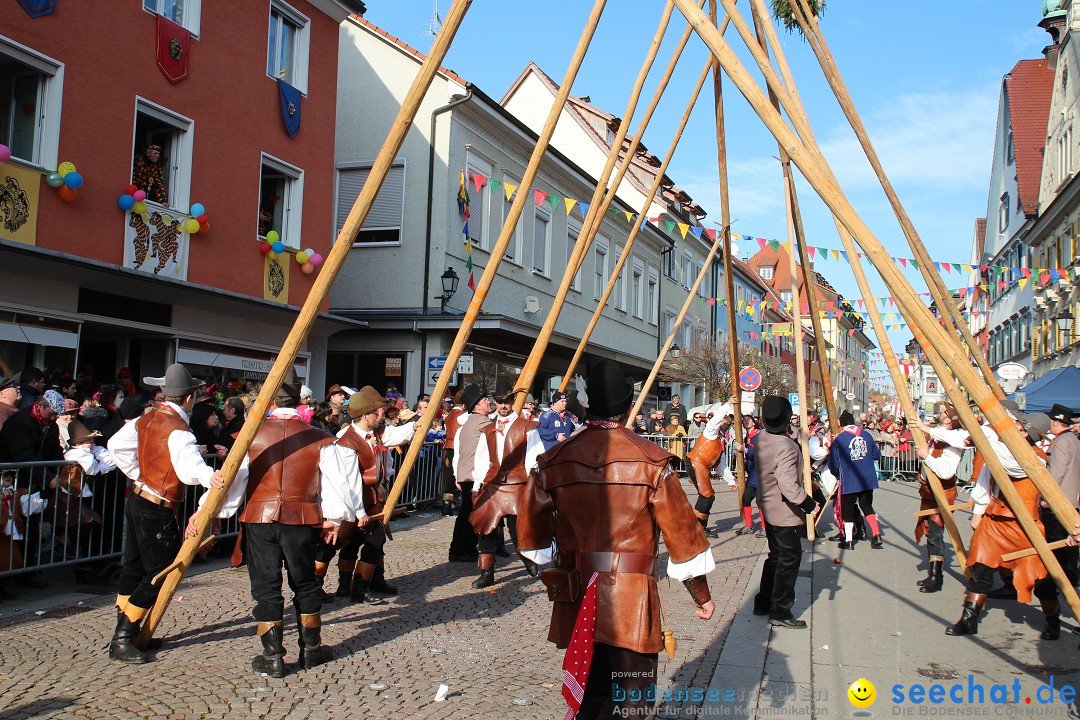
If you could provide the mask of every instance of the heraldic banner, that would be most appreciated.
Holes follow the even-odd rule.
[[[282,117],[286,131],[291,137],[295,137],[300,130],[302,94],[298,89],[278,79],[279,95],[281,103]]]
[[[11,162],[0,164],[0,238],[28,245],[36,245],[36,227],[42,178],[41,173],[19,167]]]
[[[272,259],[269,254],[264,256],[264,299],[284,304],[288,304],[289,290],[289,270],[291,255],[287,253]]]
[[[157,66],[171,83],[177,83],[188,77],[189,67],[190,32],[183,27],[160,15],[156,15],[156,32],[157,36],[156,51]]]

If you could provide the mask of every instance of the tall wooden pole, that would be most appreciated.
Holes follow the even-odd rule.
[[[726,133],[721,68],[714,58],[712,63],[719,188],[721,215],[721,231],[724,239],[724,250],[723,257],[725,280],[726,313],[728,337],[728,357],[730,376],[731,396],[736,399],[732,404],[734,416],[732,429],[734,442],[740,446],[744,443],[744,432],[742,423],[741,396],[738,377],[740,369],[739,356],[739,341],[735,314],[736,302],[734,295],[734,284],[730,226],[731,221],[726,144]],[[736,484],[740,501],[745,490],[746,479],[745,456],[736,450]],[[709,19],[715,27],[718,19],[716,0],[709,0]],[[726,17],[720,35],[731,21]]]
[[[238,436],[221,469],[225,486],[209,491],[203,510],[198,513],[195,536],[185,540],[140,631],[138,642],[141,648],[149,641],[225,500],[227,492],[274,398],[319,312],[320,308],[351,249],[353,239],[359,231],[408,131],[412,126],[415,115],[461,23],[472,0],[455,0],[447,14],[444,24],[428,56],[424,61],[394,121],[364,185],[277,356]]]
[[[676,4],[720,62],[729,76],[774,136],[780,141],[808,181],[833,213],[850,232],[891,289],[903,312],[907,312],[909,325],[947,389],[952,385],[959,392],[948,373],[951,368],[988,420],[990,426],[1025,470],[1064,527],[1074,527],[1080,517],[981,376],[971,368],[967,351],[957,345],[956,340],[932,317],[915,292],[895,267],[881,243],[850,204],[817,147],[803,143],[783,121],[730,48],[701,11],[686,0],[675,0]],[[1020,504],[1013,507],[1023,528],[1076,614],[1080,615],[1080,602],[1034,522]],[[973,416],[964,403],[961,392],[958,410],[966,427],[975,429],[971,437],[997,479],[1003,470],[987,438],[976,425],[968,424]],[[791,107],[791,98],[782,88],[771,68],[763,68],[768,84],[773,85],[785,108]],[[1005,486],[1009,484],[1007,478],[999,483],[1010,502]],[[798,126],[798,119],[789,115]]]
[[[446,360],[446,367],[455,367],[467,343],[476,319],[482,308],[510,241],[516,229],[516,224],[531,193],[523,191],[516,193],[497,241],[492,249],[489,262],[484,270]],[[606,0],[596,0],[575,50],[566,73],[535,146],[521,181],[521,189],[532,185],[561,113],[599,22]],[[384,523],[388,523],[422,447],[426,433],[439,408],[439,403],[431,403],[421,416],[417,429],[399,468],[387,498],[382,518]],[[442,398],[446,393],[451,373],[441,373],[432,394],[433,398]]]
[[[621,272],[630,255],[635,242],[641,230],[644,218],[662,182],[675,150],[681,138],[692,110],[695,105],[712,63],[710,59],[702,73],[689,101],[672,140],[671,144],[641,207],[638,217],[639,221],[634,223],[623,249],[579,343],[563,377],[559,390],[565,390],[581,358],[614,288]]]
[[[840,431],[840,427],[837,413],[825,338],[821,322],[813,271],[806,247],[803,223],[790,163],[786,152],[781,147],[779,151],[788,196],[787,203],[791,206],[794,237],[791,250],[793,256],[796,251],[794,246],[798,245],[799,260],[802,270],[808,310],[812,326],[824,401],[831,431],[834,435]],[[768,54],[768,45],[765,33],[773,30],[768,14],[760,3],[751,1],[752,16],[756,30],[758,43],[763,53]],[[778,50],[776,57],[788,88],[792,88],[783,54]],[[779,111],[779,101],[771,90],[769,96],[774,108]],[[792,303],[801,305],[801,295],[793,293]],[[792,272],[793,283],[796,274]],[[807,401],[808,397],[804,395],[803,400]]]
[[[884,170],[879,158],[822,34],[816,18],[812,18],[806,0],[797,0],[790,5],[796,20],[812,48],[837,99],[858,139],[884,190],[912,250],[918,260],[919,269],[925,279],[947,328],[955,334],[958,328],[970,353],[978,365],[986,382],[997,398],[1004,398],[1004,393],[983,355],[963,316],[934,266],[931,258]]]
[[[808,496],[812,496],[813,492],[808,441],[809,437],[808,425],[806,417],[807,395],[806,368],[804,362],[803,342],[804,330],[802,323],[800,295],[800,276],[796,260],[795,213],[793,182],[789,161],[785,160],[784,179],[787,220],[788,243],[791,247],[788,254],[792,288],[792,298],[793,337],[796,371],[797,391],[801,400],[798,410],[800,431],[799,444],[802,457],[802,469],[804,488]],[[813,541],[816,536],[816,523],[806,522],[807,539]],[[802,285],[812,284],[812,280],[805,273],[801,278]]]

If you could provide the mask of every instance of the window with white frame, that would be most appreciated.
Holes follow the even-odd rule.
[[[998,232],[1004,232],[1008,226],[1010,209],[1009,202],[1009,193],[1007,192],[1001,196],[999,204],[999,223]]]
[[[1072,169],[1072,126],[1068,125],[1063,130],[1061,135],[1058,140],[1058,175],[1059,181],[1063,181],[1067,179]]]
[[[677,248],[677,244],[673,244],[670,249],[662,253],[662,267],[664,275],[670,279],[677,280],[677,262],[676,258]]]
[[[532,255],[532,271],[547,276],[548,274],[550,240],[551,226],[551,214],[538,208],[535,213],[534,220]]]
[[[758,270],[759,277],[764,280],[773,280],[774,274],[775,266],[760,266]]]
[[[708,283],[709,279],[708,277],[704,277],[698,288],[697,294],[701,297],[706,297],[708,292]],[[695,278],[700,275],[704,267],[704,262],[698,262],[695,266]]]
[[[785,303],[790,303],[792,300],[792,291],[788,290],[784,290],[786,291],[781,291],[780,296],[781,301]]]
[[[658,295],[659,275],[656,270],[650,267],[649,272],[647,287],[646,301],[649,320],[650,324],[656,325],[658,321]]]
[[[0,143],[8,146],[14,158],[27,164],[52,169],[57,163],[61,103],[62,99],[64,67],[58,62],[0,36]]]
[[[399,162],[391,167],[361,228],[353,240],[353,247],[400,245],[402,228],[405,178],[405,165]],[[335,236],[340,233],[353,206],[370,173],[370,164],[344,163],[337,166],[337,186]]]
[[[271,0],[268,31],[267,60],[267,73],[269,77],[280,80],[296,88],[306,95],[308,80],[308,62],[310,42],[310,20],[304,15],[281,0]]]
[[[682,284],[685,288],[689,288],[693,283],[696,278],[694,274],[694,262],[692,254],[689,252],[684,252],[682,259]]]
[[[624,280],[626,272],[625,262],[616,277],[613,290],[614,300],[614,307],[621,310],[626,310],[625,284]],[[619,256],[621,252],[619,248],[615,247],[615,255]]]
[[[573,222],[568,218],[566,226],[567,233],[566,256],[566,261],[567,271],[569,271],[571,265],[573,253],[580,234],[581,228],[576,222]],[[570,285],[571,290],[580,291],[580,270],[574,276]]]
[[[519,217],[513,233],[508,244],[504,258],[516,264],[521,264],[518,259],[520,255],[519,246],[522,235],[522,229],[524,212]],[[506,185],[513,185],[517,187],[515,192],[519,193],[523,191],[520,187],[520,181],[513,177],[504,173],[503,177],[504,189],[502,193],[502,224],[504,228],[511,209],[514,195],[505,192]]]
[[[488,220],[490,216],[492,194],[485,186],[477,190],[477,184],[473,181],[476,175],[486,178],[490,178],[492,174],[492,164],[481,158],[477,158],[470,154],[467,165],[466,188],[470,199],[469,206],[468,237],[474,247],[481,249],[489,249],[492,242],[489,237],[489,225]]]
[[[196,36],[200,35],[201,0],[143,0],[143,9],[149,12],[160,15],[183,27]]]
[[[147,193],[147,202],[186,210],[189,204],[192,161],[192,121],[159,105],[137,97],[136,103],[134,144],[132,162],[132,183]]]
[[[268,211],[273,219],[270,227],[278,232],[281,240],[287,247],[297,249],[301,247],[302,239],[303,182],[304,175],[303,170],[264,153],[261,160],[260,185],[260,218],[264,210]]]
[[[594,249],[594,299],[598,300],[602,297],[603,291],[606,285],[606,280],[608,272],[608,246],[597,243]]]
[[[633,262],[633,268],[631,292],[631,309],[634,316],[643,319],[642,298],[644,287],[643,279],[644,275],[644,267],[642,263],[635,258]]]
[[[666,337],[670,336],[675,327],[676,313],[674,309],[669,306],[665,309],[664,316],[664,324],[663,328],[664,336]]]

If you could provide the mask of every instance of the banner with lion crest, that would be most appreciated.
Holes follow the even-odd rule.
[[[42,177],[40,173],[22,168],[10,163],[0,164],[0,238],[28,245],[36,245],[36,226]]]

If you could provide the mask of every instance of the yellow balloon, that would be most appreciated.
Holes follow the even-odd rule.
[[[147,205],[145,201],[140,201],[135,203],[132,209],[136,213],[141,215],[145,215],[147,211]]]
[[[66,176],[68,173],[76,171],[76,167],[73,163],[69,162],[63,162],[58,166],[57,171],[62,177]]]
[[[308,263],[309,257],[307,253],[303,251],[299,251],[295,256],[297,263],[301,265]]]
[[[200,228],[200,224],[197,219],[192,218],[187,220],[185,224],[185,228],[189,234],[193,234],[198,232]]]

